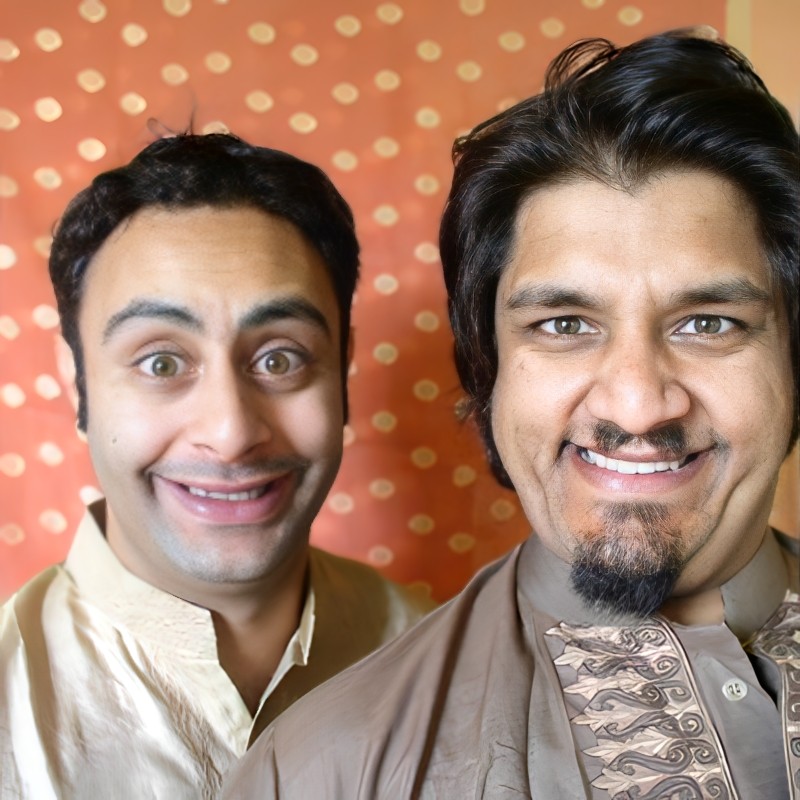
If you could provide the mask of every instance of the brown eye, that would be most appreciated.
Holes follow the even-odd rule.
[[[722,325],[722,321],[720,317],[712,316],[700,316],[695,318],[694,323],[695,332],[701,334],[717,334],[721,329]]]
[[[553,323],[554,329],[557,334],[568,335],[573,335],[579,333],[581,326],[581,320],[577,317],[562,317],[554,320]]]
[[[276,351],[267,355],[264,359],[264,367],[266,372],[276,375],[282,375],[289,371],[291,364],[290,359],[286,353],[280,351]]]
[[[142,368],[154,377],[165,378],[173,377],[178,374],[180,367],[178,360],[174,357],[169,355],[161,354],[145,359],[142,363]]]

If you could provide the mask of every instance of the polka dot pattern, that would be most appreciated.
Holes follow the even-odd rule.
[[[126,162],[151,139],[193,127],[195,131],[230,130],[253,142],[288,150],[326,169],[353,207],[362,248],[362,276],[353,315],[355,349],[350,384],[351,417],[342,435],[346,448],[342,471],[311,532],[315,544],[370,563],[397,580],[423,587],[441,601],[459,590],[478,567],[505,552],[529,532],[515,497],[498,487],[488,472],[475,432],[455,414],[461,394],[454,368],[437,245],[437,225],[451,177],[450,150],[454,137],[537,88],[547,61],[566,43],[591,34],[628,42],[648,31],[686,25],[700,19],[725,31],[725,0],[635,0],[583,0],[573,3],[462,0],[433,5],[425,0],[271,3],[254,0],[162,0],[138,4],[77,0],[72,3],[32,3],[30,11],[6,13],[0,36],[0,220],[0,358],[0,598],[4,598],[39,569],[64,557],[84,505],[100,496],[82,436],[77,435],[69,394],[60,383],[53,349],[59,321],[45,269],[52,229],[68,200],[98,172]],[[22,481],[37,489],[20,492]]]

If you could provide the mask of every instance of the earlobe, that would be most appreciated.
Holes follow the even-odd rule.
[[[79,400],[76,385],[76,368],[74,354],[64,338],[58,333],[54,339],[54,347],[57,370],[62,385],[73,407],[77,412]]]

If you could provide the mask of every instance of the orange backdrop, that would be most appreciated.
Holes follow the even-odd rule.
[[[514,495],[500,489],[489,476],[472,430],[457,423],[453,409],[460,395],[454,370],[436,242],[438,219],[451,177],[450,146],[455,135],[507,105],[539,89],[545,64],[571,40],[600,34],[622,43],[662,29],[706,22],[769,55],[761,30],[769,23],[771,38],[787,35],[779,20],[794,0],[759,2],[759,18],[748,2],[716,0],[525,0],[402,0],[387,3],[365,0],[70,0],[0,0],[0,549],[0,600],[45,566],[64,557],[85,502],[98,494],[85,446],[75,433],[73,412],[56,374],[53,345],[59,323],[45,268],[52,226],[68,200],[98,172],[126,161],[162,131],[192,128],[197,132],[230,130],[253,142],[286,149],[325,168],[353,206],[363,250],[363,273],[355,307],[356,345],[351,381],[352,419],[346,431],[345,465],[312,534],[317,545],[375,564],[397,580],[429,586],[439,600],[454,594],[480,565],[503,553],[528,532]],[[773,59],[769,68],[793,104],[798,70]],[[793,522],[796,491],[790,487],[783,500]]]

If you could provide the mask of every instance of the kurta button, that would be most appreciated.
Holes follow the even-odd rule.
[[[722,689],[723,694],[728,700],[735,701],[743,699],[747,694],[747,685],[743,682],[737,679],[730,679],[723,684]]]

